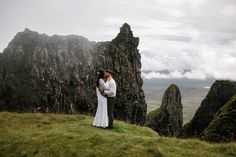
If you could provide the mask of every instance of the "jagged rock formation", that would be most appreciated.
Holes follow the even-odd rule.
[[[209,141],[216,142],[227,142],[231,141],[236,140],[236,93],[217,113],[214,117],[214,118],[209,125],[201,134],[201,138]]]
[[[213,120],[214,116],[224,104],[226,104],[233,95],[236,94],[236,82],[226,81],[216,81],[212,86],[206,97],[202,102],[200,106],[196,112],[192,120],[184,126],[182,132],[181,130],[181,135],[182,137],[186,137],[199,136],[202,132],[203,130],[207,128],[212,120]]]
[[[107,67],[114,71],[114,78],[118,84],[117,99],[114,111],[115,118],[126,121],[130,123],[144,124],[146,116],[146,105],[142,88],[141,70],[141,57],[137,48],[139,42],[139,38],[134,37],[129,25],[125,23],[121,28],[119,33],[115,39],[110,42],[92,42],[83,37],[74,35],[62,36],[55,35],[49,36],[31,31],[27,29],[23,32],[18,33],[0,56],[0,78],[1,82],[0,101],[0,110],[17,111],[32,111],[70,113],[94,113],[96,108],[96,98],[95,87],[96,73],[100,68]]]
[[[182,128],[183,122],[183,109],[181,101],[181,94],[179,89],[176,85],[172,84],[166,90],[162,99],[162,103],[160,107],[154,111],[150,112],[147,117],[146,124],[147,126],[151,128],[157,132],[161,135],[170,136],[177,136]]]

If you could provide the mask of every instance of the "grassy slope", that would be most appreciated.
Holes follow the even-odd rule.
[[[182,140],[173,138],[159,137],[156,133],[145,127],[141,127],[124,123],[125,122],[115,121],[115,128],[112,130],[99,129],[91,126],[92,118],[88,116],[78,115],[55,115],[51,114],[47,115],[39,114],[28,114],[30,113],[21,114],[4,112],[0,112],[0,156],[8,157],[9,156],[32,156],[43,157],[50,156],[57,157],[62,156],[97,157],[114,156],[121,157],[134,156],[147,157],[151,156],[160,157],[158,156],[170,157],[174,156],[179,157],[189,156],[194,157],[221,157],[226,156],[230,157],[236,156],[236,143],[220,144],[211,144],[194,139]]]

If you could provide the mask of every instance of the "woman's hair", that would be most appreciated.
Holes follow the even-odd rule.
[[[105,72],[104,70],[99,70],[97,74],[96,86],[99,87],[99,80],[104,78]]]

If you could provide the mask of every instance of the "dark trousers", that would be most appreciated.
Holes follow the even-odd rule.
[[[113,126],[113,112],[115,100],[115,97],[108,97],[107,99],[108,103],[107,101],[108,111],[108,115],[109,123],[108,127],[112,128]]]

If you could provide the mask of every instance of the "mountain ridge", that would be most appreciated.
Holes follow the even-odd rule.
[[[143,82],[141,76],[141,56],[137,48],[139,43],[139,38],[134,37],[129,25],[126,23],[120,28],[120,32],[111,42],[91,42],[84,37],[75,35],[61,36],[56,35],[50,36],[25,29],[25,31],[17,33],[13,40],[9,44],[1,56],[0,78],[1,83],[0,100],[1,103],[0,110],[19,111],[27,111],[52,112],[75,113],[81,112],[94,114],[96,107],[95,81],[97,71],[102,68],[108,68],[112,70],[114,74],[114,78],[117,82],[118,86],[117,97],[114,113],[115,118],[131,123],[144,124],[147,107],[145,100],[144,92],[142,89]]]

